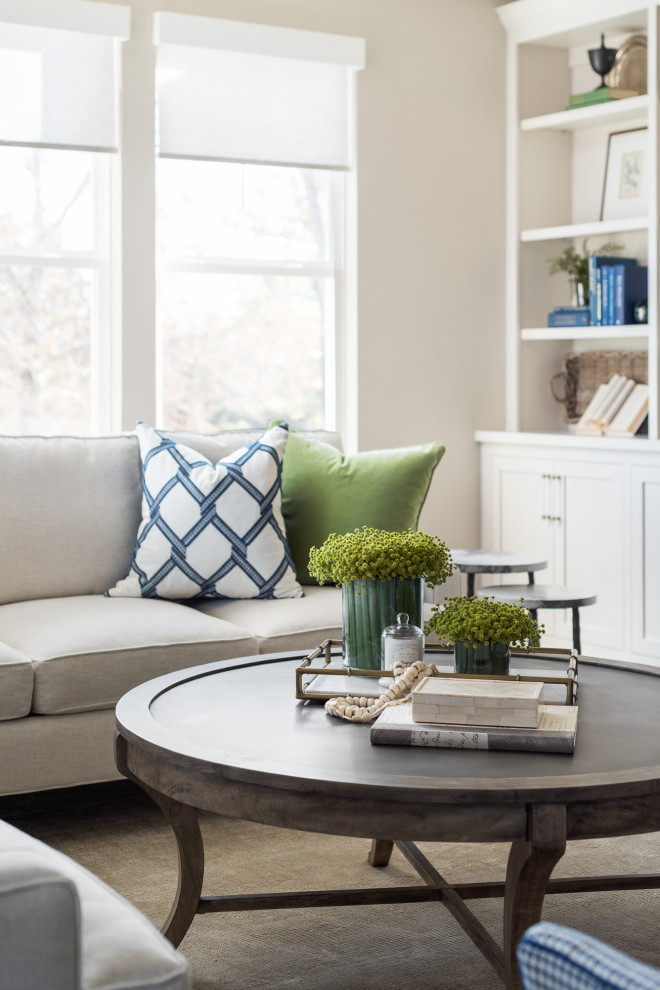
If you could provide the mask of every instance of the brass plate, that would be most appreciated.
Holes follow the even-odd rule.
[[[608,75],[606,81],[609,86],[615,88],[634,90],[641,94],[647,94],[647,38],[643,35],[634,35],[625,40],[617,51],[613,68]]]

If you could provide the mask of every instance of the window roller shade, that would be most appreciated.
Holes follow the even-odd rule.
[[[208,32],[200,32],[198,45],[192,42],[188,31],[185,44],[172,43],[177,25],[159,34],[158,58],[159,154],[164,156],[330,168],[348,168],[351,164],[351,125],[349,114],[352,75],[357,67],[341,59],[341,40],[352,46],[360,39],[340,38],[313,33],[178,15],[179,22],[213,21],[214,45],[222,46],[224,36],[228,47],[210,47]],[[325,37],[333,40],[326,50],[319,50]],[[242,45],[256,50],[235,50]],[[346,48],[351,55],[357,50]]]
[[[0,90],[5,96],[0,102],[0,143],[106,151],[115,151],[118,145],[116,112],[115,49],[116,38],[129,36],[128,8],[97,3],[83,4],[74,0],[53,0],[52,5],[36,4],[30,0],[0,0]],[[59,18],[68,29],[50,26]],[[26,23],[18,23],[22,12]]]

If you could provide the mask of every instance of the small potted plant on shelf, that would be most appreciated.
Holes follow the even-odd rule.
[[[529,649],[540,644],[540,636],[545,629],[533,620],[528,610],[519,604],[498,601],[494,598],[480,598],[474,597],[454,597],[445,599],[445,605],[435,605],[425,632],[434,631],[443,644],[453,643],[456,672],[470,674],[508,674],[511,648]]]
[[[385,628],[395,623],[397,614],[407,613],[411,623],[421,627],[424,583],[431,587],[444,583],[453,571],[450,551],[440,538],[418,531],[389,532],[366,526],[343,535],[331,534],[319,548],[312,547],[309,556],[309,573],[322,584],[331,582],[342,588],[342,621],[344,665],[366,669],[381,669],[381,636]]]
[[[623,245],[610,241],[604,243],[594,251],[589,250],[586,238],[583,242],[581,255],[572,245],[564,249],[560,254],[547,259],[548,267],[548,273],[552,275],[564,271],[569,277],[573,285],[576,305],[585,307],[589,300],[589,282],[588,259],[591,254],[606,255],[612,254],[623,249]]]

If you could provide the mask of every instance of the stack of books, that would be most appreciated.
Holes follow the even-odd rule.
[[[608,383],[604,383],[599,386],[593,398],[576,426],[576,433],[582,435],[604,435],[618,437],[632,437],[639,429],[648,415],[649,393],[648,385],[638,383],[622,375],[614,374]]]
[[[565,327],[581,327],[590,325],[590,312],[588,306],[555,306],[552,312],[548,314],[547,326],[552,328]]]
[[[624,99],[640,95],[639,91],[627,89],[608,87],[598,87],[600,88],[583,93],[574,94],[570,96],[569,104],[565,109],[573,109],[585,106],[589,106],[609,102],[613,100]]]
[[[588,259],[590,324],[594,326],[613,325],[628,325],[634,322],[633,312],[635,304],[648,295],[648,270],[646,266],[639,266],[636,259],[602,255],[591,255]]]

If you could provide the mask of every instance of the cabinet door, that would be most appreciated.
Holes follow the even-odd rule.
[[[625,547],[624,472],[621,465],[605,462],[572,462],[554,462],[555,473],[561,476],[562,499],[560,532],[562,545],[557,557],[561,572],[558,576],[559,583],[582,588],[597,595],[597,603],[580,609],[582,649],[586,655],[597,646],[602,655],[624,649],[625,617]],[[572,641],[572,617],[570,609],[557,612],[556,632],[570,645]]]
[[[632,592],[632,643],[634,653],[653,658],[657,661],[660,657],[660,467],[635,466],[632,470],[632,509],[631,513],[633,569]]]
[[[484,478],[484,535],[490,549],[524,552],[542,555],[549,560],[548,568],[537,572],[535,576],[538,583],[550,583],[556,580],[555,569],[557,523],[553,518],[557,513],[553,498],[548,461],[526,456],[527,452],[522,448],[513,455],[493,456]],[[486,575],[488,580],[480,583],[528,583],[527,573],[507,575]],[[553,635],[554,619],[551,612],[545,612],[539,619],[544,622],[547,636]]]

